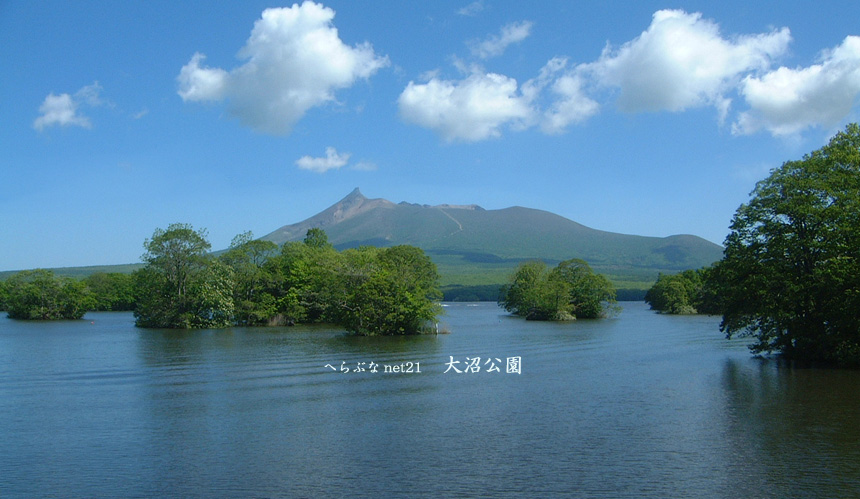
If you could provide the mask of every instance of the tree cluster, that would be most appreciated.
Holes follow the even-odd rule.
[[[135,306],[133,277],[129,274],[97,272],[86,277],[83,282],[89,291],[92,301],[90,310],[101,311],[132,311]]]
[[[88,289],[83,282],[67,278],[56,277],[50,270],[36,269],[16,273],[2,283],[1,300],[10,319],[38,320],[79,319],[91,308],[94,302]]]
[[[611,282],[603,275],[595,274],[587,263],[579,258],[560,262],[555,268],[549,269],[543,261],[532,261],[521,263],[510,279],[500,292],[499,304],[507,311],[530,320],[570,320],[578,318],[597,318],[606,316],[615,306],[615,289]]]
[[[147,251],[143,258],[147,266],[134,274],[137,306],[135,312],[137,326],[175,328],[225,327],[232,324],[263,325],[324,322],[337,324],[354,333],[364,335],[418,333],[440,313],[437,269],[420,248],[405,246],[383,248],[364,247],[337,252],[321,229],[311,229],[303,242],[286,243],[281,248],[271,242],[255,240],[249,232],[236,237],[228,250],[218,257],[210,255],[205,233],[181,224],[173,224],[166,230],[159,229],[145,244]]]
[[[656,282],[647,292],[644,299],[650,305],[651,309],[670,314],[716,314],[720,312],[717,295],[712,282],[710,268],[687,270],[677,274],[660,274]]]
[[[778,352],[790,359],[860,366],[860,209],[860,126],[852,124],[833,137],[827,145],[805,156],[799,161],[788,161],[757,184],[750,201],[738,209],[731,223],[731,231],[725,242],[725,257],[715,266],[713,278],[721,297],[723,316],[721,327],[729,337],[736,334],[752,335],[758,340],[752,347],[754,352]]]

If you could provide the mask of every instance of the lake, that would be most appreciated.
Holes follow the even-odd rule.
[[[509,316],[493,303],[450,304],[440,322],[452,333],[417,337],[360,338],[327,327],[243,328],[197,331],[135,329],[131,313],[88,313],[82,321],[29,323],[0,318],[0,497],[319,497],[323,496],[408,497],[860,497],[860,371],[793,368],[776,360],[751,357],[743,340],[725,340],[716,317],[657,315],[641,303],[625,303],[617,318],[566,323],[529,322]]]

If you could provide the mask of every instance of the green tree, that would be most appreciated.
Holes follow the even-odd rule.
[[[543,261],[528,261],[520,264],[512,276],[509,283],[502,288],[500,295],[499,304],[513,314],[532,319],[544,319],[555,310],[557,304],[545,305],[544,297],[548,294],[542,290],[548,278],[547,267]]]
[[[0,311],[4,311],[8,309],[8,292],[6,283],[5,279],[0,282]]]
[[[805,156],[799,161],[788,161],[756,185],[750,201],[738,209],[731,223],[731,231],[727,239],[724,259],[715,266],[713,280],[717,285],[724,310],[722,328],[728,336],[749,334],[758,340],[752,347],[753,352],[780,352],[785,358],[851,365],[860,365],[860,256],[860,126],[853,124],[832,138],[827,145]]]
[[[657,280],[646,293],[645,300],[654,310],[669,314],[716,314],[721,313],[720,296],[713,281],[713,268],[708,267],[700,269],[686,270],[677,274],[660,274]]]
[[[234,280],[234,273],[230,267],[215,259],[209,259],[198,275],[190,281],[190,295],[191,310],[186,321],[182,323],[182,327],[199,328],[221,328],[230,326],[233,322],[235,310],[233,298]]]
[[[615,290],[610,281],[601,275],[595,274],[587,263],[580,259],[572,259],[562,262],[550,271],[542,261],[531,261],[522,263],[512,276],[509,283],[501,289],[499,302],[507,311],[531,320],[568,320],[576,318],[597,318],[605,316],[614,309],[615,297]]]
[[[442,299],[438,286],[438,273],[432,260],[419,248],[404,245],[384,249],[366,248],[344,251],[337,273],[334,288],[334,302],[336,307],[333,313],[338,323],[353,333],[361,335],[400,335],[420,333],[427,324],[434,322],[441,310],[438,300]]]
[[[271,273],[272,267],[268,265],[269,259],[277,254],[278,246],[271,241],[255,240],[251,232],[246,232],[235,237],[232,242],[228,251],[221,256],[221,261],[232,269],[234,278],[233,299],[235,310],[234,322],[244,325],[257,325],[266,324],[277,315],[276,300],[272,293],[272,289],[275,285],[276,277]]]
[[[49,320],[70,319],[80,319],[91,306],[93,302],[88,289],[81,281],[56,277],[51,271],[42,269],[22,271],[10,277],[5,284],[7,296],[7,312],[9,317],[15,319]]]
[[[276,301],[276,308],[285,323],[334,321],[331,316],[334,275],[337,270],[341,256],[330,244],[316,244],[327,239],[323,231],[320,237],[308,239],[304,242],[288,242],[282,246],[280,254],[272,258],[267,265],[274,279],[272,293]]]
[[[302,242],[309,247],[319,249],[328,249],[333,247],[329,242],[326,232],[320,228],[312,228],[307,231],[306,236]]]
[[[104,311],[129,311],[133,310],[135,305],[134,294],[134,279],[130,274],[97,272],[85,278],[84,282],[91,293],[93,298],[93,310]]]
[[[560,263],[552,272],[563,282],[568,286],[568,303],[569,309],[565,311],[572,314],[577,318],[600,318],[612,311],[616,302],[616,292],[614,286],[604,275],[595,274],[586,261],[579,259],[571,259]]]
[[[171,224],[167,230],[156,229],[152,237],[143,244],[147,251],[142,258],[146,266],[134,274],[135,290],[137,305],[135,310],[136,324],[141,327],[184,328],[224,327],[230,324],[233,313],[232,291],[233,287],[232,269],[214,260],[208,253],[210,246],[204,230],[196,231],[188,224]]]

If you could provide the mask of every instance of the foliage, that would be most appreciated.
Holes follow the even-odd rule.
[[[133,274],[138,304],[135,312],[139,327],[222,327],[232,324],[250,325],[289,324],[300,322],[331,322],[341,325],[351,332],[364,335],[393,334],[415,334],[439,313],[438,273],[435,266],[422,250],[407,245],[384,249],[364,248],[336,252],[321,229],[311,229],[303,242],[287,243],[280,249],[272,242],[253,239],[251,232],[237,236],[227,251],[216,259],[208,255],[209,244],[203,232],[196,232],[188,225],[172,225],[165,231],[158,229],[146,244],[145,267]]]
[[[604,276],[595,274],[587,263],[579,258],[561,262],[550,271],[543,261],[531,261],[522,263],[511,277],[509,283],[501,289],[499,302],[507,311],[534,320],[567,320],[577,318],[597,318],[606,316],[614,307],[615,299],[615,291],[613,285]]]
[[[6,282],[5,280],[0,280],[0,311],[4,311],[7,310],[8,304],[7,306],[8,300],[8,292]]]
[[[324,230],[317,228],[310,228],[307,232],[303,242],[308,247],[316,249],[328,249],[333,247],[328,241],[328,237]]]
[[[277,254],[278,248],[276,244],[270,241],[254,240],[251,232],[246,232],[234,238],[226,253],[221,256],[221,262],[231,268],[233,272],[234,282],[232,297],[235,309],[234,322],[241,325],[258,325],[265,324],[277,314],[275,297],[269,292],[274,286],[275,277],[270,268],[266,264],[271,257]]]
[[[860,255],[860,126],[853,124],[832,138],[829,144],[805,156],[799,161],[788,161],[757,184],[750,201],[739,208],[733,218],[723,260],[716,265],[714,278],[724,302],[722,329],[730,336],[737,334],[752,334],[758,341],[752,346],[753,352],[779,352],[789,359],[829,362],[844,365],[860,365]]]
[[[312,246],[304,242],[293,242],[284,244],[279,255],[271,259],[267,264],[276,279],[272,293],[276,301],[276,309],[287,323],[333,321],[331,316],[332,304],[333,277],[336,270],[339,255],[330,245],[324,244]]]
[[[720,309],[710,276],[713,271],[709,268],[701,268],[670,275],[660,274],[657,281],[647,292],[644,299],[654,310],[669,314],[690,314],[705,313],[709,314],[718,313]]]
[[[224,327],[231,323],[234,308],[232,299],[233,277],[231,268],[215,260],[207,254],[210,247],[204,230],[196,231],[188,224],[171,224],[167,230],[156,229],[151,240],[146,241],[144,245],[147,251],[142,258],[146,266],[134,274],[134,278],[137,306],[135,310],[136,324],[142,327],[183,328]]]
[[[41,269],[22,271],[7,279],[4,286],[6,294],[8,316],[13,319],[52,320],[65,319],[80,319],[92,304],[92,299],[86,286],[81,282],[66,278],[58,278],[50,271]]]
[[[335,317],[347,330],[360,335],[389,335],[418,334],[427,323],[434,321],[441,311],[438,301],[442,297],[437,287],[438,275],[435,265],[419,248],[403,245],[384,249],[366,248],[345,251],[337,275],[338,282]]]
[[[92,310],[103,311],[129,311],[134,310],[135,303],[134,294],[134,279],[130,274],[97,272],[87,277],[83,281],[92,294],[93,301]]]

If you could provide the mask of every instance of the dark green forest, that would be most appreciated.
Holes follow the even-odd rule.
[[[828,144],[798,160],[786,162],[757,184],[750,201],[739,207],[732,220],[723,258],[710,268],[661,276],[645,297],[652,308],[669,313],[717,313],[722,315],[721,329],[729,337],[746,335],[756,340],[751,346],[753,354],[775,353],[794,361],[842,366],[860,367],[860,256],[860,127],[855,123],[835,135]]]
[[[321,322],[336,324],[355,334],[364,335],[414,334],[435,328],[436,317],[441,311],[437,268],[421,249],[403,245],[386,248],[364,247],[340,251],[334,249],[321,229],[310,229],[304,241],[287,243],[280,247],[269,241],[255,240],[249,232],[236,237],[228,250],[217,256],[213,255],[204,230],[197,231],[185,224],[172,224],[166,230],[158,229],[145,243],[144,266],[131,274],[95,273],[83,280],[60,277],[47,270],[22,271],[0,283],[0,302],[13,319],[80,319],[87,310],[134,310],[136,326],[150,328],[220,328],[235,325],[286,325]]]

